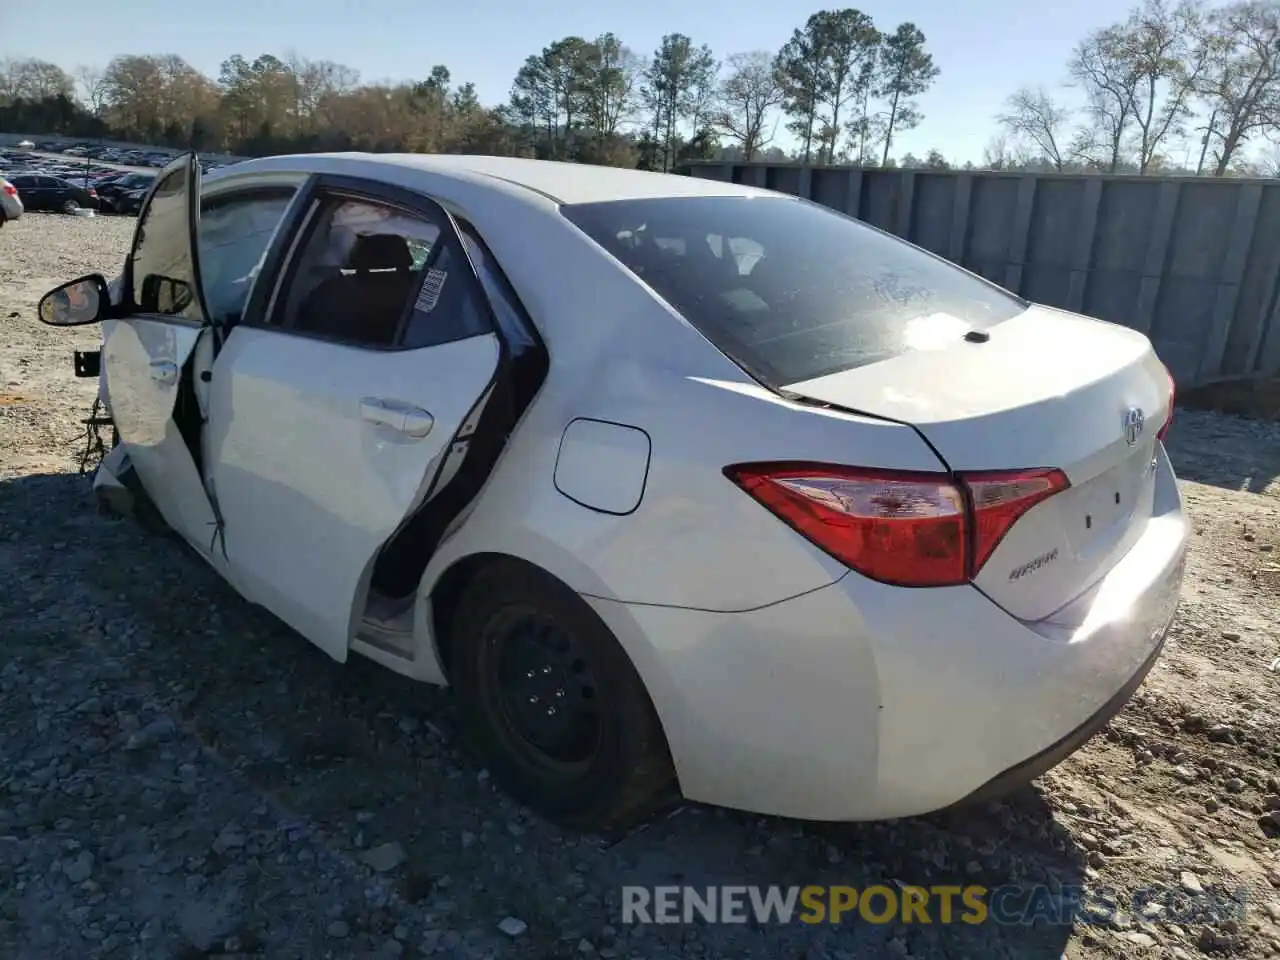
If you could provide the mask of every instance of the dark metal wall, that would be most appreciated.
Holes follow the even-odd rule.
[[[863,219],[979,273],[1026,298],[1121,323],[1148,334],[1181,387],[1280,371],[1280,323],[1277,319],[1277,295],[1280,278],[1280,180],[1262,180],[1018,174],[919,170],[905,171],[770,164],[699,163],[683,170],[690,175],[755,185],[808,198]]]

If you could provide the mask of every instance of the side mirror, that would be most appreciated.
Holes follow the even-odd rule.
[[[107,282],[101,275],[93,274],[60,285],[44,295],[38,304],[38,319],[43,323],[53,326],[77,326],[95,323],[105,318],[111,301]]]
[[[191,285],[182,280],[158,275],[148,275],[142,281],[142,312],[154,312],[169,316],[180,314],[191,304],[193,297]]]

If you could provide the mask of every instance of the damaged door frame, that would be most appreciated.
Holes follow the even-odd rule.
[[[114,403],[110,412],[115,438],[130,466],[115,479],[130,481],[135,498],[144,497],[164,521],[221,572],[224,568],[217,549],[221,542],[225,561],[222,518],[216,501],[205,482],[200,437],[202,426],[193,388],[195,359],[200,344],[208,335],[216,344],[217,332],[208,311],[201,277],[198,236],[202,172],[197,155],[189,151],[160,170],[141,205],[121,279],[121,304],[110,307],[96,364],[99,375],[110,370],[117,340],[121,351],[142,354],[124,361],[117,374],[118,390],[142,417],[147,404],[163,401],[169,406],[162,423],[137,423],[150,429],[148,434],[132,440],[121,431],[121,402]],[[173,181],[178,176],[185,207],[185,221],[167,223],[184,241],[179,261],[189,276],[168,278],[170,292],[186,287],[187,299],[165,311],[162,303],[139,302],[135,294],[135,270],[161,189]],[[150,280],[157,299],[166,277],[149,272],[143,279],[144,292]],[[87,356],[76,356],[77,375],[96,366]],[[159,478],[154,485],[164,491],[150,494],[145,487],[148,473]],[[212,528],[207,546],[195,530],[201,523]],[[196,317],[183,315],[194,304]],[[145,358],[151,369],[137,370]],[[108,463],[106,471],[115,475],[115,469]],[[170,423],[179,437],[170,436]]]
[[[427,669],[434,638],[420,634],[421,623],[430,631],[430,617],[414,616],[421,578],[433,554],[459,527],[506,447],[508,438],[545,379],[548,363],[545,344],[506,276],[462,209],[423,191],[358,176],[279,170],[218,179],[207,195],[200,194],[198,174],[190,197],[192,257],[198,271],[198,230],[203,201],[289,182],[296,193],[268,244],[241,314],[222,325],[205,316],[210,339],[203,349],[197,344],[180,373],[182,392],[189,397],[182,432],[199,474],[202,490],[215,510],[212,463],[206,461],[203,439],[208,429],[207,406],[197,394],[211,379],[221,348],[239,325],[282,330],[273,320],[277,303],[302,252],[307,223],[319,199],[336,193],[424,212],[438,221],[463,261],[451,269],[461,269],[498,344],[499,356],[492,380],[478,398],[440,460],[426,495],[375,553],[352,601],[353,627],[347,646],[399,673],[415,676]],[[409,604],[406,617],[379,618],[370,607],[382,569],[398,564],[413,582],[406,594],[391,599]],[[93,376],[103,357],[77,357],[77,375]],[[514,348],[505,328],[515,314],[524,343]],[[131,298],[131,263],[126,264],[124,294]],[[217,534],[225,552],[225,531],[219,514]],[[504,317],[499,319],[493,298],[501,299]],[[205,290],[201,284],[198,294],[203,307]],[[214,562],[224,576],[232,573]],[[187,162],[198,164],[193,153]]]
[[[217,356],[235,322],[224,325],[218,316],[209,315],[205,286],[200,263],[200,225],[206,205],[287,187],[294,192],[288,208],[276,227],[248,292],[273,285],[269,255],[287,226],[292,211],[314,174],[307,172],[254,171],[224,175],[206,185],[195,151],[184,155],[196,173],[188,195],[198,201],[191,204],[192,256],[210,338],[199,337],[181,374],[180,391],[184,409],[175,411],[174,420],[183,435],[216,515],[218,508],[205,465],[203,441],[207,420],[205,394]],[[128,461],[118,477],[108,464],[109,478],[95,477],[95,486],[109,502],[113,486],[127,491],[125,500],[110,506],[111,513],[136,513],[144,522],[151,515],[149,497]],[[99,466],[120,443],[120,434],[109,405],[103,405],[101,388],[90,417],[85,421],[89,429],[88,445],[80,470],[86,472],[96,444]],[[132,316],[132,248],[120,278],[120,303],[112,306],[111,323]],[[101,379],[104,367],[101,349],[73,352],[74,376]],[[139,225],[156,186],[164,176],[163,169],[155,178],[139,210]],[[109,450],[102,442],[99,432],[102,426],[112,427],[112,442]],[[225,557],[225,530],[219,517],[218,535]],[[164,527],[157,515],[147,525]],[[138,225],[132,242],[136,244]],[[251,299],[245,302],[246,313]]]
[[[441,231],[423,271],[448,249],[459,259],[449,264],[450,273],[460,270],[488,329],[495,335],[499,353],[493,376],[455,432],[429,480],[425,495],[374,553],[351,601],[352,621],[348,647],[400,673],[414,676],[430,657],[418,652],[431,650],[431,640],[416,629],[425,619],[414,615],[420,581],[430,559],[472,505],[506,445],[506,440],[546,375],[546,346],[482,239],[480,245],[489,262],[477,266],[471,245],[479,238],[474,226],[460,226],[455,205],[423,191],[357,175],[313,174],[303,183],[271,242],[241,318],[227,327],[227,338],[239,324],[303,336],[280,323],[279,308],[303,253],[311,219],[327,198],[344,197],[402,209],[438,224]],[[500,295],[508,313],[517,312],[525,344],[515,348],[490,297]],[[404,588],[393,597],[379,595],[379,583],[394,582]],[[411,311],[408,302],[399,335],[403,337]]]

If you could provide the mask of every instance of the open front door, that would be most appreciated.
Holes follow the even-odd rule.
[[[218,531],[216,513],[205,488],[198,463],[200,416],[195,406],[190,359],[200,338],[211,335],[200,282],[196,242],[200,201],[200,168],[195,154],[185,155],[162,170],[140,211],[131,252],[126,265],[121,293],[123,317],[105,324],[102,357],[108,385],[111,412],[118,435],[145,490],[169,525],[211,560]]]

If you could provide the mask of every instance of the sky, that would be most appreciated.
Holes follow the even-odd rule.
[[[456,82],[473,81],[483,102],[492,106],[507,100],[512,79],[525,58],[565,35],[592,37],[610,30],[640,54],[651,54],[665,33],[681,32],[720,55],[760,49],[776,51],[814,9],[780,0],[642,0],[638,2],[590,3],[585,0],[465,0],[454,7],[417,0],[228,0],[191,4],[159,0],[125,0],[112,29],[66,31],[67,23],[102,23],[101,0],[64,0],[56,4],[27,4],[22,7],[23,30],[0,41],[0,57],[39,57],[70,70],[81,64],[103,66],[115,53],[176,54],[215,79],[222,61],[233,54],[286,53],[340,62],[358,70],[364,82],[426,78],[433,64],[445,63]],[[1123,18],[1129,4],[1108,0],[1062,0],[1044,5],[1018,0],[866,0],[856,4],[885,32],[908,20],[922,30],[941,73],[932,90],[919,99],[924,123],[894,140],[894,156],[938,149],[952,162],[980,161],[1005,98],[1020,85],[1062,87],[1072,46],[1088,31]]]

